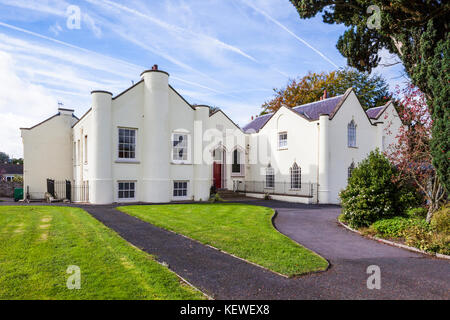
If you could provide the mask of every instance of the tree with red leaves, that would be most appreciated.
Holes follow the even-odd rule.
[[[428,207],[427,220],[429,222],[434,212],[439,209],[440,204],[445,198],[446,193],[443,186],[440,181],[432,162],[431,148],[432,128],[433,123],[426,100],[426,96],[416,86],[410,85],[402,90],[396,90],[399,97],[398,103],[402,106],[399,109],[403,125],[400,129],[397,138],[399,143],[391,146],[386,154],[399,171],[399,179],[406,181],[412,181],[414,185],[423,195],[427,202]]]

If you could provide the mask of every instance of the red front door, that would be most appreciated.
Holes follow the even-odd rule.
[[[214,162],[213,165],[213,174],[214,186],[218,189],[222,188],[222,183],[221,185],[222,179],[222,164]]]

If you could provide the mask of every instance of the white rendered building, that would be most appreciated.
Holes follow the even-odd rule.
[[[169,85],[169,74],[154,67],[141,73],[141,80],[117,96],[105,91],[92,91],[92,108],[79,119],[73,116],[73,110],[59,109],[58,114],[31,128],[21,128],[24,147],[24,188],[30,197],[45,194],[47,179],[72,181],[74,197],[95,204],[107,204],[117,202],[148,202],[157,203],[184,200],[208,200],[212,184],[218,189],[234,189],[260,198],[269,192],[276,199],[309,203],[339,203],[338,192],[346,186],[348,173],[373,149],[385,150],[387,146],[395,141],[395,136],[401,122],[392,104],[364,111],[353,91],[349,89],[344,95],[291,109],[283,107],[273,114],[258,117],[241,129],[220,110],[212,113],[208,106],[191,105]],[[80,198],[77,192],[88,193]]]

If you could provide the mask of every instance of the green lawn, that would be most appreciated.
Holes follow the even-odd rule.
[[[269,208],[257,206],[238,204],[221,204],[207,204],[136,206],[124,206],[117,209],[155,225],[187,236],[225,251],[282,274],[290,276],[302,274],[314,271],[325,270],[328,265],[327,261],[313,252],[299,245],[273,228],[271,218],[274,212]]]
[[[159,264],[149,255],[132,246],[83,210],[76,208],[40,206],[1,206],[0,211],[0,299],[204,299],[203,295],[180,281],[177,276]],[[79,266],[81,271],[81,290],[67,290],[66,282],[70,276],[66,271],[69,265]]]

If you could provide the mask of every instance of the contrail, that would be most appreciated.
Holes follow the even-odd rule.
[[[315,48],[306,41],[298,36],[281,23],[277,20],[270,16],[269,14],[262,10],[256,7],[252,4],[245,0],[242,0],[246,5],[250,7],[254,10],[261,14],[287,32],[296,39],[311,49],[318,54],[324,59],[335,67],[338,68],[340,67],[337,65],[316,48]]]
[[[40,34],[18,27],[5,23],[0,21],[0,26],[17,31],[40,38],[46,40],[74,49],[78,50],[101,57],[109,59],[117,63],[129,66],[137,69],[138,70],[144,70],[145,67],[138,65],[119,59],[115,58],[87,49],[59,40]],[[216,93],[223,94],[222,92],[216,90],[200,84],[182,79],[177,77],[172,77],[173,79],[181,81],[191,85],[199,87]]]
[[[103,3],[132,14],[138,16],[158,25],[159,26],[166,29],[179,34],[183,34],[188,33],[195,36],[200,36],[205,38],[212,42],[216,45],[227,50],[234,52],[254,62],[257,62],[257,60],[251,56],[247,54],[237,47],[233,46],[213,37],[203,34],[197,33],[191,30],[173,25],[172,25],[160,20],[136,10],[125,6],[121,4],[108,0],[84,0],[97,5],[102,5],[98,2],[103,2]]]

